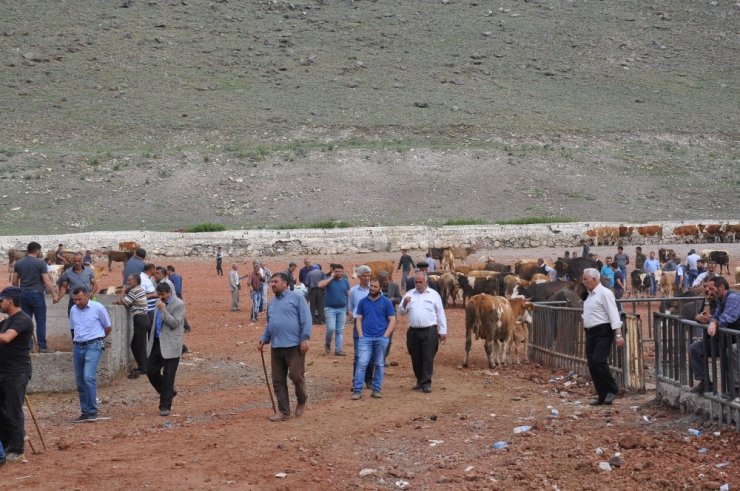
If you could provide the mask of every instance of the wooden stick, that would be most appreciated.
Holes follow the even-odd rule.
[[[275,402],[271,387],[269,381],[267,374],[264,353],[262,350],[260,350],[263,369],[265,377],[266,383],[270,397],[274,414],[277,414],[277,411]]]
[[[30,401],[25,394],[24,398],[30,414],[31,414],[32,419],[36,428],[44,450],[48,450],[44,440],[42,433],[31,405]]]

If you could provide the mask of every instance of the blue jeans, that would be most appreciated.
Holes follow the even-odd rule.
[[[35,318],[38,345],[39,349],[47,349],[46,334],[46,316],[47,310],[44,292],[34,291],[26,291],[21,294],[21,309],[30,317]]]
[[[251,295],[252,305],[252,314],[251,320],[257,320],[258,314],[262,308],[262,300],[263,298],[261,289],[252,291]]]
[[[373,391],[381,391],[384,374],[385,354],[386,348],[389,342],[389,338],[382,336],[364,336],[358,338],[357,342],[358,358],[357,368],[354,375],[353,392],[361,392],[363,385],[365,382],[366,371],[371,361],[374,366],[374,374],[372,382],[372,387]]]
[[[330,349],[332,337],[336,332],[335,351],[338,352],[342,352],[344,330],[346,319],[346,307],[336,308],[325,307],[324,312],[326,324],[325,345],[325,349]]]
[[[3,447],[2,442],[0,442],[0,459],[1,461],[4,457],[5,459],[5,453]]]
[[[97,415],[96,389],[97,387],[96,375],[98,366],[104,347],[103,340],[99,339],[85,346],[81,346],[77,344],[73,344],[73,362],[75,373],[75,379],[79,395],[81,412],[85,415]]]

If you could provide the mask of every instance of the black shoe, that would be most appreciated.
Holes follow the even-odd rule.
[[[84,422],[88,419],[87,415],[83,414],[82,414],[72,421],[74,422],[72,423],[80,423]]]
[[[189,351],[188,347],[184,344],[183,343],[182,350],[182,354],[188,353]]]
[[[604,401],[599,400],[595,400],[591,402],[588,404],[591,406],[599,406],[604,405]]]
[[[431,393],[432,391],[432,389],[430,385],[426,385],[422,387],[422,391],[425,393]]]
[[[412,390],[413,390],[417,391],[422,390],[422,386],[418,383],[413,386],[412,385]]]
[[[698,394],[702,394],[706,392],[711,392],[713,388],[711,382],[706,388],[703,381],[700,382],[695,386],[690,389],[690,392],[693,393]]]
[[[613,393],[609,393],[605,396],[604,400],[604,404],[607,405],[611,405],[615,399],[616,399],[617,395]]]

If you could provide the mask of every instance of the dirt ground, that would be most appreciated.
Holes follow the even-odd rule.
[[[170,417],[159,417],[155,393],[144,378],[133,380],[121,377],[99,391],[101,415],[112,418],[88,424],[71,424],[79,412],[76,393],[31,395],[49,450],[34,456],[28,448],[27,462],[0,466],[3,483],[17,489],[181,488],[186,489],[400,489],[408,483],[408,489],[714,489],[725,483],[740,484],[739,434],[714,427],[702,427],[700,419],[654,404],[654,392],[626,395],[610,407],[589,407],[593,388],[581,377],[537,365],[488,369],[481,341],[474,343],[470,369],[461,369],[464,346],[464,310],[448,308],[449,338],[436,357],[433,393],[424,394],[409,390],[415,381],[404,345],[407,320],[401,316],[389,360],[382,399],[349,400],[352,359],[323,354],[323,326],[315,327],[307,364],[309,400],[304,416],[275,424],[266,419],[272,412],[256,344],[265,322],[249,323],[249,298],[242,292],[242,312],[230,312],[227,280],[216,276],[212,262],[172,262],[184,276],[189,321],[195,328],[185,339],[191,351],[182,358],[177,379],[178,394]],[[338,260],[348,266],[372,259],[396,258],[388,254],[317,258],[324,264]],[[598,466],[619,454],[623,465],[607,473]],[[522,251],[498,251],[499,261],[524,255]],[[290,257],[268,264],[274,272],[283,269]],[[26,430],[37,446],[39,442],[29,418]],[[556,250],[526,250],[527,254],[556,255]],[[120,266],[101,282],[106,285],[120,274]],[[690,427],[702,428],[703,435],[695,438],[687,432]],[[533,429],[516,435],[513,429],[523,424]],[[491,446],[504,440],[509,446],[501,451]]]

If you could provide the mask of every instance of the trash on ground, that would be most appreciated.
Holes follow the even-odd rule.
[[[376,469],[368,468],[363,468],[359,473],[360,476],[363,477],[374,474],[377,472]]]
[[[700,430],[692,428],[689,428],[688,431],[692,436],[701,436],[701,434],[702,434]]]
[[[513,429],[513,432],[516,434],[526,432],[530,430],[531,428],[531,426],[527,425],[521,425],[523,426],[518,426]]]
[[[607,462],[604,461],[599,463],[599,468],[604,471],[606,471],[608,472],[612,470],[612,466]]]
[[[280,472],[275,474],[275,477],[280,478],[285,478],[289,475],[288,474],[284,472]]]
[[[499,441],[492,444],[492,448],[499,450],[501,449],[505,449],[508,447],[508,443],[505,441]]]

